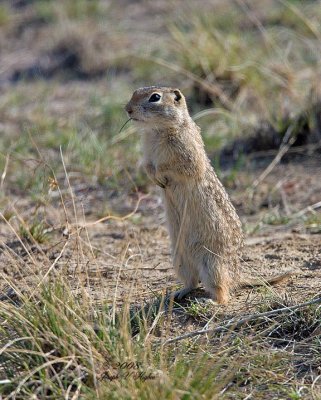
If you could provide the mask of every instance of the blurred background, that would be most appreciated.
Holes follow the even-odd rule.
[[[321,124],[320,100],[321,64],[321,1],[271,0],[252,1],[238,0],[175,0],[140,1],[74,0],[3,0],[0,4],[0,148],[0,210],[10,217],[12,204],[27,218],[36,218],[42,208],[58,199],[57,185],[65,186],[65,174],[62,158],[75,192],[83,203],[85,214],[104,215],[112,208],[122,212],[132,208],[131,195],[152,190],[140,163],[139,135],[130,124],[118,132],[127,118],[123,108],[136,87],[157,84],[178,86],[186,96],[191,114],[201,127],[207,151],[217,172],[230,192],[239,212],[249,216],[263,209],[265,222],[275,224],[287,222],[292,214],[320,200],[321,189],[319,185]],[[280,170],[274,168],[265,175],[265,170],[275,158],[292,165]],[[249,187],[252,195],[244,200],[244,193]],[[257,221],[247,231],[259,229]]]

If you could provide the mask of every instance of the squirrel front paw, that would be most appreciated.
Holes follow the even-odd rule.
[[[156,185],[157,185],[164,189],[168,183],[168,178],[157,173],[155,166],[152,164],[150,163],[146,165],[145,164],[145,168],[147,173]]]
[[[155,183],[162,188],[165,189],[168,184],[168,178],[164,176],[160,177],[156,177],[155,175]]]

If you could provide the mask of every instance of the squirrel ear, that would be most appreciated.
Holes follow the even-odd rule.
[[[182,97],[182,95],[180,91],[181,90],[176,89],[174,90],[173,91],[174,95],[175,93],[175,101],[179,102]]]

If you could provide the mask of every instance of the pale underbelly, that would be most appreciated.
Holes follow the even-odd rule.
[[[183,189],[179,184],[172,188],[165,189],[163,198],[167,219],[167,224],[172,241],[176,243],[179,238],[179,242],[184,242],[185,246],[194,241],[196,237],[200,239],[203,236],[204,230],[208,230],[211,225],[215,226],[213,215],[213,211],[209,212],[208,208],[213,209],[213,205],[208,205],[196,186],[187,188],[185,184]]]

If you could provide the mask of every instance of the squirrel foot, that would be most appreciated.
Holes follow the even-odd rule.
[[[185,287],[185,288],[178,290],[168,295],[168,296],[169,299],[173,298],[175,300],[181,300],[185,297],[194,289],[196,289],[193,287]]]

